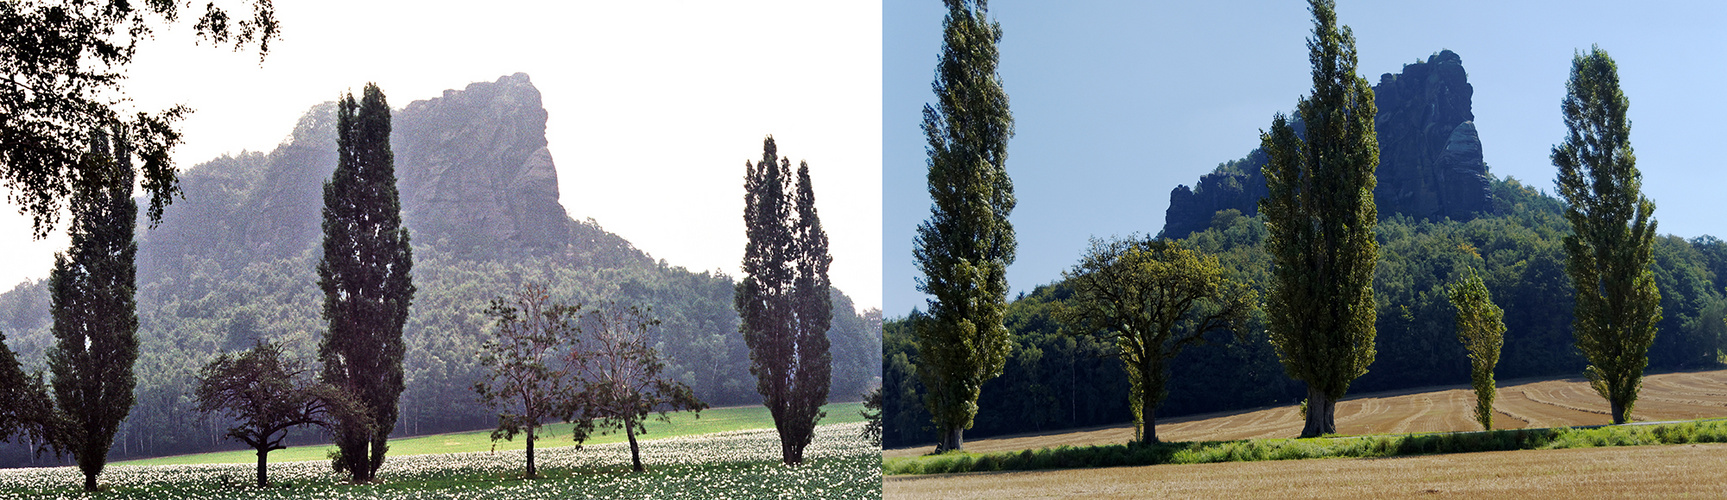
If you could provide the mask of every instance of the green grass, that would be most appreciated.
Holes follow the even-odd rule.
[[[1172,442],[1149,445],[1135,444],[1048,448],[1015,452],[979,453],[954,452],[913,457],[896,457],[883,460],[884,475],[964,472],[1231,462],[1323,458],[1371,458],[1444,453],[1722,442],[1727,442],[1727,420],[1703,420],[1672,424],[1502,430],[1479,432],[1364,436],[1196,442]]]
[[[711,408],[698,416],[688,413],[672,413],[670,423],[651,419],[647,424],[648,434],[639,436],[638,440],[696,435],[739,430],[773,428],[774,424],[766,406]],[[389,456],[402,456],[487,451],[525,450],[525,437],[518,436],[513,440],[492,442],[488,429],[483,430],[392,439],[389,443]],[[243,450],[172,456],[116,462],[109,465],[252,464],[256,464],[256,452]],[[333,445],[295,446],[271,452],[267,457],[270,463],[321,460],[325,460]],[[823,406],[828,415],[821,420],[821,425],[861,422],[862,403],[837,403]],[[542,428],[536,435],[536,450],[570,445],[570,424],[553,424]],[[584,444],[604,444],[628,440],[622,433],[591,436]]]

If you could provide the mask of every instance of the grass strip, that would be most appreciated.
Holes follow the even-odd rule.
[[[974,453],[954,452],[913,457],[896,457],[883,459],[884,475],[901,475],[993,471],[1054,469],[1332,458],[1372,458],[1449,453],[1727,442],[1727,420],[1703,420],[1670,424],[1522,429],[1471,432],[1328,437],[1301,439],[1267,439],[1086,446],[1065,446],[1015,452]]]

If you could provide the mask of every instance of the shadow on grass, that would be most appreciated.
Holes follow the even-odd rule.
[[[1015,452],[981,453],[952,452],[914,457],[886,458],[883,462],[883,473],[889,475],[932,474],[967,472],[1083,468],[1329,458],[1382,458],[1415,455],[1520,450],[1727,442],[1727,420],[1706,420],[1657,425],[1598,426],[1585,428],[1545,428],[1449,433],[1223,441],[1177,442],[1048,448]]]

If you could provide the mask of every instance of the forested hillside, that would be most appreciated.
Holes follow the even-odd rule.
[[[718,271],[693,272],[655,259],[594,222],[572,220],[560,205],[556,169],[545,139],[546,113],[527,75],[517,74],[409,104],[395,113],[394,146],[404,219],[413,243],[415,297],[404,332],[406,385],[396,433],[411,435],[495,426],[496,416],[477,404],[471,387],[481,372],[475,353],[491,329],[485,303],[528,280],[548,284],[555,300],[578,304],[608,300],[648,307],[663,322],[652,342],[668,360],[667,373],[693,388],[697,396],[712,406],[756,404],[759,400],[733,303],[734,278]],[[311,361],[325,327],[319,314],[323,297],[316,283],[322,186],[335,166],[334,105],[313,106],[282,145],[269,153],[250,152],[209,161],[181,173],[182,198],[174,202],[157,228],[139,228],[137,402],[113,446],[116,458],[235,448],[222,434],[228,423],[202,418],[192,397],[193,374],[218,353],[248,348],[258,339],[283,342],[287,352]],[[833,358],[832,401],[855,401],[881,375],[880,311],[858,311],[850,299],[835,288],[831,337]],[[52,341],[46,281],[23,283],[0,296],[0,331],[29,371],[44,369],[44,351]],[[0,467],[31,463],[20,445],[0,448]],[[306,435],[290,441],[302,444],[318,437]]]
[[[1562,238],[1570,232],[1558,200],[1513,179],[1491,179],[1494,213],[1463,222],[1446,218],[1430,221],[1397,214],[1380,221],[1377,230],[1380,254],[1374,282],[1378,355],[1368,372],[1350,386],[1351,393],[1470,382],[1468,359],[1454,332],[1454,311],[1445,296],[1445,287],[1473,267],[1480,270],[1495,302],[1504,309],[1505,343],[1496,373],[1500,380],[1534,376],[1581,376],[1584,363],[1572,339],[1572,288],[1564,270]],[[1054,304],[1067,299],[1071,292],[1058,280],[1019,297],[1009,305],[1006,322],[1015,340],[1003,375],[984,385],[972,437],[1129,422],[1128,381],[1119,361],[1109,358],[1116,348],[1091,338],[1066,335],[1051,313]],[[1727,243],[1708,235],[1687,239],[1669,235],[1656,240],[1654,270],[1664,315],[1650,354],[1649,372],[1719,366],[1726,325]],[[1299,402],[1306,389],[1286,375],[1265,335],[1262,319],[1251,325],[1243,342],[1218,333],[1211,343],[1189,348],[1173,360],[1168,398],[1157,412],[1162,417]],[[933,442],[935,436],[921,401],[922,389],[915,371],[918,360],[908,318],[897,318],[884,325],[886,447]],[[1263,250],[1265,228],[1262,219],[1226,209],[1213,215],[1210,226],[1183,239],[1185,245],[1216,254],[1232,273],[1262,289],[1268,281],[1269,258]]]

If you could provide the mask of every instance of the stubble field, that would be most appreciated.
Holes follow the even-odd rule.
[[[1350,435],[1469,431],[1481,429],[1473,420],[1474,392],[1465,385],[1350,396],[1337,404],[1337,427],[1340,434]],[[1505,429],[1611,424],[1607,403],[1580,378],[1501,381],[1495,406],[1494,428]],[[1635,421],[1661,421],[1727,417],[1727,370],[1655,374],[1647,376],[1632,415]],[[1279,407],[1191,416],[1161,420],[1157,426],[1158,437],[1165,441],[1217,441],[1268,438],[1291,438],[1299,435],[1304,422],[1296,406]],[[1125,443],[1132,439],[1133,426],[1126,425],[966,441],[967,452],[1013,451],[1051,447]],[[931,453],[933,446],[884,450],[883,457],[908,457]]]
[[[1251,462],[913,476],[886,476],[882,498],[998,499],[1003,498],[1376,498],[1438,497],[1511,499],[1536,498],[1718,498],[1727,496],[1727,444],[1686,445],[1492,452],[1370,459],[1336,459]]]

